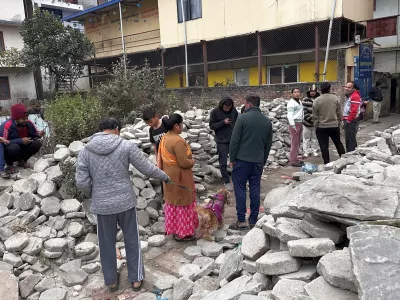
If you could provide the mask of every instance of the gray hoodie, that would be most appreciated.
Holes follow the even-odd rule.
[[[114,214],[126,211],[136,206],[137,202],[136,197],[130,177],[129,166],[131,164],[140,172],[146,176],[164,181],[168,178],[166,174],[151,163],[133,143],[116,135],[103,133],[97,133],[79,154],[76,175],[76,183],[77,187],[92,198],[91,211],[96,214],[105,215]]]

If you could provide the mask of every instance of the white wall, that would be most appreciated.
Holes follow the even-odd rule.
[[[23,0],[0,0],[0,20],[12,21],[17,22],[22,22],[25,18],[25,13]]]
[[[9,82],[10,88],[11,98],[7,100],[0,100],[0,105],[6,108],[16,103],[19,98],[36,99],[36,91],[32,72],[23,70],[21,69],[20,73],[16,74],[13,70],[0,69],[0,77],[5,76],[9,78]]]
[[[7,51],[8,50],[12,48],[22,49],[23,47],[23,42],[22,38],[20,34],[20,27],[16,26],[1,25],[0,23],[0,29],[3,33],[4,43]]]

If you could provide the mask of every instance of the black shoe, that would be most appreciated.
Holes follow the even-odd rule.
[[[229,229],[236,230],[248,230],[249,228],[245,222],[236,222],[234,223],[229,225]]]

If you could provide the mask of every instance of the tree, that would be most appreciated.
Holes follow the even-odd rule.
[[[34,69],[43,68],[47,71],[47,75],[54,76],[57,88],[61,84],[68,82],[70,87],[73,87],[83,70],[85,60],[93,56],[94,52],[94,47],[90,40],[83,34],[69,26],[65,27],[60,20],[48,12],[36,9],[32,17],[24,21],[21,28],[21,33],[24,43],[24,47],[21,53],[21,58],[22,62],[26,67]]]

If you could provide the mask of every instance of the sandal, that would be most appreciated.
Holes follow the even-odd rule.
[[[16,169],[12,166],[8,166],[7,168],[6,166],[5,172],[10,175],[13,174],[17,173],[16,172]]]
[[[33,167],[29,164],[30,163],[23,161],[25,160],[22,160],[18,162],[18,166],[23,167],[24,169],[28,169]]]
[[[180,236],[175,235],[173,236],[175,240],[175,241],[179,242],[188,241],[192,241],[196,240],[196,238],[193,234],[192,236],[187,236],[183,238],[178,237]]]
[[[115,285],[116,286],[108,286],[108,288],[111,293],[115,292],[119,290],[120,280],[120,276],[118,272],[117,274],[117,281]]]
[[[143,284],[143,280],[142,280],[138,282],[134,282],[136,283],[140,283],[141,284],[137,287],[134,287],[134,283],[132,283],[132,290],[136,292],[139,292],[142,288]]]

